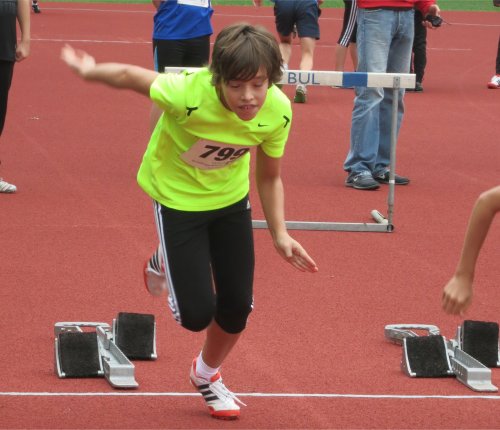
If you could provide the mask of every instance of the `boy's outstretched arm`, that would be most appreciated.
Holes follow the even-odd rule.
[[[144,95],[149,96],[150,87],[158,75],[157,72],[137,66],[119,63],[101,63],[97,64],[92,56],[81,50],[77,50],[66,44],[61,51],[61,59],[80,76],[84,79],[90,81],[100,82],[116,88],[130,89]]]
[[[283,186],[280,175],[280,159],[272,158],[266,155],[262,149],[258,146],[257,151],[256,174],[256,182],[264,214],[276,249],[282,257],[300,271],[317,272],[318,268],[316,264],[301,245],[288,234],[286,227],[284,215],[284,195]]]
[[[442,300],[442,307],[447,313],[454,314],[463,314],[469,306],[472,300],[473,292],[473,285],[476,263],[481,249],[495,215],[500,211],[500,185],[481,194],[474,205],[466,233],[461,256],[454,275],[444,288]]]

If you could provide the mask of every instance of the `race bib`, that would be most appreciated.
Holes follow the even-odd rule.
[[[178,4],[188,5],[193,6],[208,8],[209,6],[209,0],[178,0]]]
[[[194,167],[205,170],[222,168],[236,161],[249,152],[250,148],[206,140],[199,140],[187,151],[181,154],[181,158],[188,164]]]

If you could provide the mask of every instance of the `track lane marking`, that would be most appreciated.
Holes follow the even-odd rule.
[[[365,399],[433,399],[466,400],[482,399],[493,400],[500,400],[500,395],[408,395],[386,394],[368,394],[314,393],[234,393],[239,397],[260,397],[265,398],[269,397],[278,398],[345,398],[354,399],[358,398]],[[200,396],[200,393],[180,392],[0,392],[0,397],[189,397]]]

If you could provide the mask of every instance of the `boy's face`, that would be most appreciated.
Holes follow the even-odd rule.
[[[255,77],[248,81],[236,80],[232,80],[226,83],[224,81],[221,86],[221,101],[225,107],[234,112],[241,120],[248,121],[254,118],[264,103],[266,98],[268,87],[268,79],[265,70],[260,69]]]

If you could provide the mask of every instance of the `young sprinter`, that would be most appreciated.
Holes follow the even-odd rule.
[[[245,24],[236,24],[223,29],[215,40],[210,68],[179,74],[162,74],[131,65],[108,63],[97,64],[91,56],[67,46],[62,49],[62,59],[83,78],[90,81],[99,81],[114,87],[131,89],[150,97],[164,111],[153,133],[138,173],[138,183],[154,201],[154,211],[160,244],[159,249],[146,265],[145,278],[147,285],[162,283],[166,274],[170,306],[176,320],[188,330],[199,331],[206,329],[206,339],[200,354],[194,359],[190,372],[191,382],[203,396],[212,416],[224,419],[238,418],[240,412],[239,401],[223,384],[219,369],[245,328],[248,316],[253,306],[253,285],[254,255],[249,193],[249,151],[254,146],[256,151],[256,182],[262,206],[275,247],[281,256],[298,270],[313,272],[318,270],[315,263],[299,243],[288,235],[284,220],[284,195],[280,172],[280,162],[290,128],[291,106],[286,96],[274,84],[281,78],[281,57],[278,45],[273,36],[265,29]]]
[[[455,272],[453,276],[444,287],[442,299],[442,306],[445,312],[452,314],[463,314],[467,309],[471,303],[473,295],[473,285],[476,263],[481,249],[495,215],[500,211],[500,185],[482,193],[477,200],[472,211],[467,230],[460,259]]]

